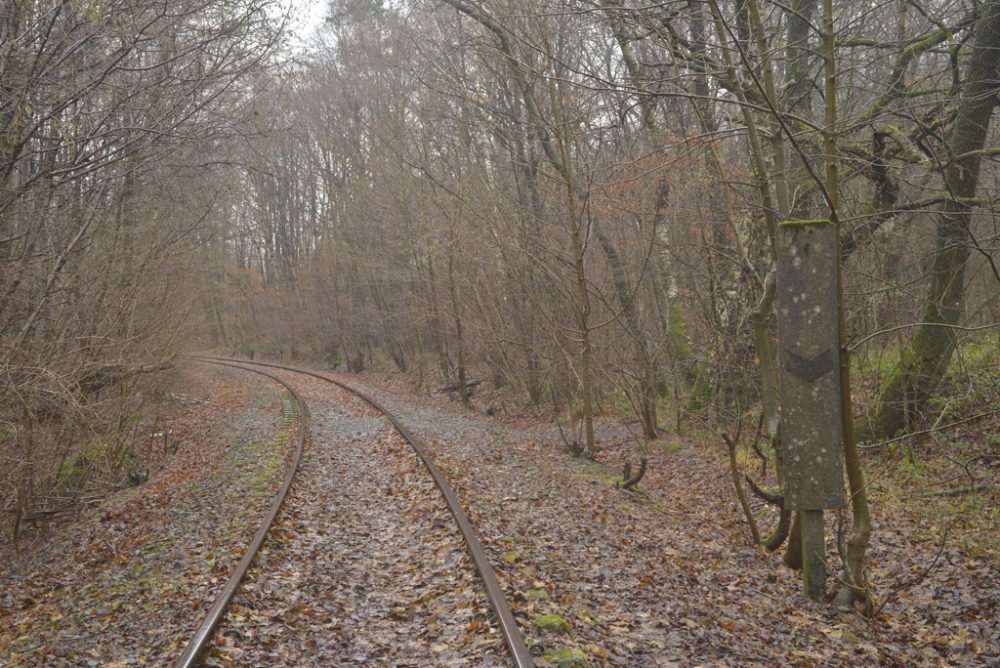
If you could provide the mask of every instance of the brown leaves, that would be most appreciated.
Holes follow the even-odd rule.
[[[488,664],[504,665],[502,649],[483,603],[483,594],[454,523],[423,465],[380,416],[339,390],[295,376],[293,380],[304,392],[312,413],[311,444],[277,527],[255,572],[236,599],[240,610],[255,611],[226,621],[225,626],[237,632],[232,643],[241,651],[240,662],[248,665],[359,664],[411,666]]]
[[[687,439],[677,448],[652,448],[642,496],[614,488],[620,464],[635,446],[612,426],[603,427],[601,462],[584,464],[560,452],[557,434],[542,422],[522,417],[498,423],[417,399],[382,395],[423,438],[450,478],[488,550],[517,617],[538,652],[538,664],[552,666],[580,651],[592,666],[794,665],[988,665],[1000,655],[998,572],[988,559],[959,545],[949,545],[920,586],[902,589],[874,623],[799,598],[799,578],[782,567],[779,558],[742,545],[740,522],[721,451]],[[439,496],[411,454],[371,411],[316,385],[310,389],[316,424],[303,479],[293,486],[292,505],[275,527],[250,583],[231,612],[210,662],[216,665],[300,665],[322,656],[328,665],[473,666],[506,663],[489,608]],[[226,418],[208,420],[209,410],[192,409],[172,428],[183,437],[176,464],[154,476],[141,496],[110,504],[51,560],[18,579],[5,578],[0,595],[0,650],[29,665],[169,659],[192,624],[192,611],[205,609],[207,590],[220,586],[243,546],[240,476],[219,476],[220,454],[244,452],[243,458],[227,460],[234,470],[253,471],[263,461],[246,449],[212,436],[235,426],[248,433],[274,422],[259,418],[278,410],[272,395],[250,396],[247,405],[219,409]],[[916,510],[883,507],[871,551],[871,577],[882,593],[921,574],[940,545],[941,527]],[[190,520],[195,508],[215,508],[213,531],[198,530]],[[534,623],[545,615],[564,619],[571,632],[554,632]],[[124,632],[133,642],[117,649],[111,640]]]
[[[278,432],[278,414],[267,409],[274,391],[237,373],[200,372],[183,378],[186,392],[197,392],[213,401],[187,404],[169,418],[170,430],[181,440],[175,453],[161,464],[148,484],[108,499],[91,518],[66,530],[35,561],[36,572],[20,580],[5,579],[0,589],[0,609],[10,613],[0,616],[0,654],[13,656],[17,665],[97,665],[171,662],[193,624],[194,613],[204,611],[209,597],[242,554],[241,545],[250,534],[257,507],[269,499],[255,492],[265,484],[284,454],[283,441],[268,438]],[[16,608],[7,605],[17,593],[29,593]],[[214,426],[221,419],[229,429]]]
[[[479,418],[420,399],[383,393],[379,398],[403,414],[444,466],[492,555],[498,577],[510,596],[516,615],[543,658],[572,647],[585,653],[592,665],[620,666],[701,665],[980,665],[987,657],[1000,656],[1000,631],[993,622],[1000,606],[999,573],[986,560],[953,554],[921,589],[894,605],[884,623],[871,627],[859,615],[838,613],[825,604],[805,603],[799,596],[801,581],[773,556],[743,545],[739,511],[726,476],[724,452],[690,439],[678,439],[677,447],[653,448],[641,498],[613,488],[622,461],[634,453],[634,443],[611,424],[603,429],[601,462],[584,464],[560,452],[558,433],[547,424],[521,416],[502,421]],[[883,591],[890,579],[910,577],[910,572],[894,575],[889,567],[905,562],[919,573],[938,545],[933,541],[921,542],[909,521],[898,527],[887,517],[880,517],[874,541],[872,575]],[[531,624],[537,615],[561,615],[572,625],[573,637],[548,634]]]

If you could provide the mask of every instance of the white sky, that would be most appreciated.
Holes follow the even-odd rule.
[[[313,36],[317,28],[322,25],[328,4],[328,0],[288,0],[288,6],[290,10],[291,23],[290,30],[294,43],[301,46],[306,44]]]

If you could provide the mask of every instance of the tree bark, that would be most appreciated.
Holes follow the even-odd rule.
[[[945,188],[953,198],[943,204],[936,216],[936,250],[931,271],[931,284],[921,325],[903,354],[901,362],[891,374],[877,402],[873,421],[862,430],[865,437],[872,438],[891,435],[905,426],[908,417],[923,408],[945,374],[957,343],[957,333],[952,327],[958,324],[963,312],[965,273],[970,254],[968,241],[971,207],[966,200],[975,196],[980,168],[981,157],[1000,86],[1000,59],[996,56],[1000,45],[1000,1],[992,0],[982,5],[964,85],[961,90],[957,116],[947,143],[947,164],[943,173]]]

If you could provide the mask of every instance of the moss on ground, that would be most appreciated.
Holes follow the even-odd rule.
[[[571,631],[571,625],[566,619],[559,615],[555,614],[536,614],[532,622],[533,626],[542,630],[560,634],[569,634]]]
[[[585,654],[582,650],[575,648],[569,648],[550,653],[544,654],[544,659],[558,668],[590,668],[590,665]]]

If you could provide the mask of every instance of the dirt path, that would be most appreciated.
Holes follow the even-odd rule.
[[[299,375],[278,372],[302,394],[311,412],[307,449],[296,480],[269,541],[229,611],[211,655],[225,665],[366,666],[507,666],[506,650],[490,623],[490,608],[457,529],[439,493],[422,464],[386,420],[348,393]]]

